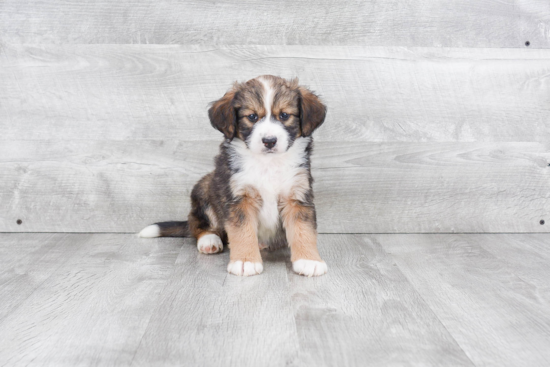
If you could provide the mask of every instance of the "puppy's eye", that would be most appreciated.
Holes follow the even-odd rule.
[[[258,120],[258,116],[255,114],[251,114],[246,117],[252,122],[256,122]]]
[[[287,113],[283,112],[281,112],[279,116],[279,117],[281,121],[285,121],[288,120],[289,116]]]

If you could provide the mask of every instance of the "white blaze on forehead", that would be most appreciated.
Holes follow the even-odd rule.
[[[289,145],[289,136],[282,123],[276,120],[272,115],[272,107],[275,95],[275,90],[271,80],[264,78],[259,78],[258,80],[263,86],[263,100],[266,113],[264,117],[254,125],[252,132],[247,140],[251,151],[258,153],[265,153],[266,149],[262,140],[264,138],[276,138],[276,144],[270,151],[270,153],[282,153],[286,151]]]
[[[272,85],[271,81],[263,78],[258,79],[262,84],[264,88],[263,98],[264,102],[264,106],[266,113],[265,119],[270,119],[272,113],[271,109],[275,92]]]

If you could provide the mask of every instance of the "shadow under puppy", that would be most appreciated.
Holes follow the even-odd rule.
[[[144,228],[140,233],[140,237],[178,237],[195,236],[199,252],[210,254],[222,251],[224,243],[230,246],[230,260],[227,270],[233,274],[246,276],[260,274],[263,270],[260,249],[266,248],[273,249],[290,245],[293,271],[306,276],[318,276],[327,273],[327,264],[320,258],[317,248],[316,216],[310,166],[310,158],[313,143],[311,135],[325,120],[326,107],[315,94],[306,88],[298,85],[298,79],[288,80],[267,74],[243,83],[237,83],[219,100],[212,103],[209,113],[211,124],[225,135],[225,139],[215,160],[215,170],[202,178],[195,186],[191,195],[192,208],[187,221],[157,223]]]

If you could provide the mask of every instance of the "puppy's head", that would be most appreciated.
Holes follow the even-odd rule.
[[[212,126],[221,131],[228,140],[235,138],[243,140],[251,151],[260,154],[276,154],[286,152],[292,145],[296,138],[310,136],[324,121],[326,114],[326,107],[313,92],[304,87],[298,85],[297,78],[289,81],[279,77],[265,75],[248,81],[244,83],[235,83],[231,89],[219,100],[214,102],[209,110],[209,115]]]

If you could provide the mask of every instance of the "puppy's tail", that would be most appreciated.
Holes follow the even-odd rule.
[[[189,225],[187,221],[170,221],[166,222],[161,222],[150,225],[146,227],[139,233],[139,237],[145,238],[162,237],[189,237],[190,235]]]

